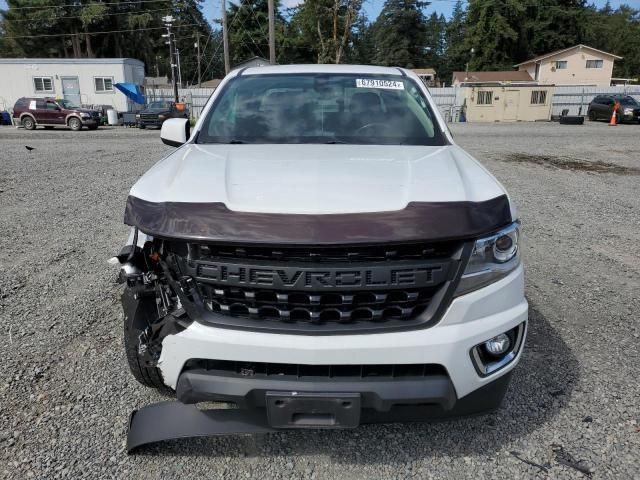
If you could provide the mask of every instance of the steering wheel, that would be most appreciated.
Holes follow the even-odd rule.
[[[366,124],[359,128],[354,132],[354,135],[357,136],[363,133],[368,129],[379,128],[381,127],[384,128],[388,126],[384,123],[380,122],[375,122],[367,124]]]

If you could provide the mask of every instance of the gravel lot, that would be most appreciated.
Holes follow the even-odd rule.
[[[96,132],[0,130],[0,359],[0,478],[8,478],[272,478],[601,478],[640,479],[640,321],[640,182],[639,125],[623,125],[613,129],[601,123],[575,127],[549,123],[451,126],[458,142],[485,163],[507,187],[520,209],[525,238],[524,253],[527,269],[527,295],[531,305],[531,324],[526,353],[517,371],[502,410],[482,417],[431,424],[365,426],[353,431],[302,432],[183,441],[154,446],[133,457],[125,453],[126,423],[131,410],[163,398],[137,384],[127,369],[121,337],[120,286],[114,283],[116,271],[105,262],[120,249],[128,230],[122,223],[125,196],[132,183],[168,149],[159,142],[159,132],[104,128]]]

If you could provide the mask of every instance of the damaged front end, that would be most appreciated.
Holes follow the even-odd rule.
[[[122,300],[124,316],[125,346],[130,367],[135,377],[145,385],[162,389],[166,387],[157,368],[161,353],[163,339],[168,335],[178,333],[188,327],[192,321],[189,317],[184,305],[193,303],[192,277],[176,275],[175,259],[168,251],[164,241],[148,236],[134,228],[125,247],[121,251],[110,263],[121,265],[118,281],[125,284]]]

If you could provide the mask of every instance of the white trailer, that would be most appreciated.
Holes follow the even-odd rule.
[[[109,105],[119,111],[127,111],[135,105],[113,86],[117,83],[125,82],[143,85],[145,73],[144,62],[128,58],[96,59],[82,58],[74,59],[52,58],[47,59],[15,58],[0,58],[0,110],[11,109],[18,98],[25,97],[46,97],[65,98],[79,105]]]

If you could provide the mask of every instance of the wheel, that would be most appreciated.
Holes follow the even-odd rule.
[[[34,120],[31,116],[27,116],[22,119],[22,126],[27,130],[34,130],[36,125]]]
[[[73,117],[69,119],[68,124],[69,128],[73,131],[77,131],[81,130],[82,126],[81,120],[76,117]]]
[[[592,121],[596,121],[597,119],[597,115],[595,111],[594,110],[590,110],[588,114],[589,120]]]
[[[55,127],[51,126],[45,126],[43,127],[47,130],[51,130]]]
[[[138,128],[140,129],[144,129],[147,127],[143,124],[139,124]]]
[[[132,290],[128,286],[123,294],[122,300],[124,315],[124,343],[126,355],[129,367],[136,380],[143,385],[157,389],[165,393],[169,393],[173,391],[164,384],[161,372],[157,367],[147,366],[140,352],[140,336],[146,327],[150,324],[153,319],[153,315],[156,310],[155,299],[146,297],[136,299]]]

